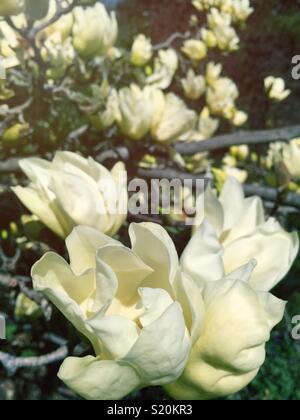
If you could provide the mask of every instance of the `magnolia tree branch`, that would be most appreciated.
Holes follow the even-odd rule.
[[[261,144],[265,144],[279,141],[288,142],[297,137],[300,137],[300,125],[295,126],[289,126],[287,127],[269,130],[253,131],[241,131],[236,133],[217,136],[204,141],[185,143],[177,143],[174,147],[176,151],[184,155],[192,155],[197,153],[223,149],[236,145],[246,144],[250,145]],[[12,158],[0,163],[0,173],[18,172],[20,170],[18,163],[19,158]],[[181,178],[186,176],[185,174],[181,174]],[[85,132],[86,126],[82,127]],[[191,178],[190,173],[189,176]]]
[[[4,367],[9,373],[14,374],[18,369],[23,368],[32,368],[39,367],[51,364],[56,363],[64,359],[68,356],[68,349],[66,345],[60,347],[55,351],[48,354],[36,357],[16,357],[11,355],[4,352],[0,352],[0,361]]]
[[[246,183],[244,186],[244,190],[247,196],[257,195],[261,197],[262,199],[267,201],[274,202],[278,201],[278,197],[280,193],[277,189],[268,187],[251,185]],[[282,199],[281,205],[293,207],[296,209],[300,210],[300,194],[290,192],[285,195]]]
[[[300,194],[289,192],[285,195],[283,191],[278,191],[278,189],[268,187],[247,184],[243,185],[246,196],[251,196],[256,195],[260,196],[263,200],[276,203],[278,199],[279,194],[282,195],[281,202],[281,206],[287,206],[292,207],[295,209],[300,210]],[[141,178],[152,179],[166,179],[170,180],[174,179],[187,180],[191,180],[195,181],[198,179],[202,179],[206,182],[211,181],[208,178],[200,175],[182,172],[178,170],[172,169],[138,169],[138,174]]]
[[[174,147],[176,151],[184,155],[192,155],[200,152],[204,152],[228,148],[232,146],[246,144],[248,145],[265,144],[278,141],[287,142],[297,137],[300,137],[300,125],[295,126],[290,126],[276,129],[255,131],[242,131],[230,134],[216,136],[207,140],[188,143],[180,142],[176,143]]]

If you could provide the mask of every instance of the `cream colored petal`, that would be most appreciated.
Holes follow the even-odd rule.
[[[34,287],[39,289],[44,288],[59,288],[59,290],[63,291],[73,300],[79,305],[91,295],[95,287],[95,271],[92,269],[86,271],[79,276],[76,276],[72,271],[70,267],[64,259],[58,255],[52,252],[48,252],[33,266],[32,273],[34,280]]]
[[[118,288],[115,297],[118,300],[124,305],[129,306],[138,300],[138,289],[144,279],[152,273],[152,269],[148,266],[131,250],[125,247],[110,245],[100,248],[97,252],[97,260],[103,261],[107,265],[111,267],[118,280]]]
[[[105,233],[107,231],[111,228],[113,221],[106,211],[105,203],[94,182],[88,182],[80,177],[69,173],[64,173],[61,175],[55,174],[52,176],[51,189],[54,192],[57,199],[57,203],[70,218],[73,222],[74,226],[79,225],[86,225],[94,227]]]
[[[33,283],[34,289],[43,293],[62,313],[74,326],[78,331],[90,340],[95,350],[99,352],[99,343],[92,330],[86,323],[85,316],[78,302],[75,301],[74,298],[81,302],[89,295],[92,287],[93,277],[90,271],[77,278],[73,275],[66,262],[60,257],[53,253],[46,253],[32,268],[31,274],[33,279]],[[71,295],[67,294],[71,290]]]
[[[269,340],[271,327],[282,318],[284,309],[285,303],[264,292],[257,292],[243,281],[224,280],[208,283],[203,295],[206,308],[204,329],[197,343],[193,348],[192,352],[183,375],[176,383],[168,386],[167,391],[174,397],[181,399],[204,399],[227,395],[237,392],[248,384],[256,375],[265,358],[265,343]]]
[[[226,231],[230,229],[235,225],[236,221],[240,219],[243,213],[244,205],[244,194],[242,185],[235,178],[229,177],[225,183],[219,198],[221,205],[222,203],[224,214],[224,222],[223,231]]]
[[[278,299],[269,296],[269,304],[268,313],[266,310],[267,304],[261,305],[260,292],[257,292],[244,282],[228,280],[222,280],[218,282],[208,284],[204,293],[204,300],[206,308],[206,312],[205,329],[198,343],[197,350],[202,353],[202,357],[206,360],[215,360],[216,367],[243,372],[247,372],[255,370],[261,366],[264,361],[265,356],[264,343],[269,340],[271,327],[269,319],[269,313],[273,311],[277,313],[277,320],[282,319],[285,303],[279,304]]]
[[[255,197],[250,197],[244,200],[244,206],[242,214],[240,219],[236,220],[236,223],[228,233],[222,242],[223,246],[225,246],[229,243],[240,237],[245,236],[253,232],[257,227],[265,222],[265,216],[263,204],[261,198],[253,196]]]
[[[257,265],[251,277],[251,284],[255,289],[265,291],[271,290],[275,285],[283,279],[290,269],[299,249],[299,239],[296,233],[289,234],[281,228],[278,222],[271,219],[259,227],[251,234],[236,240],[225,247],[224,250],[223,260],[226,273],[232,272],[239,266],[247,263],[250,259],[255,258]]]
[[[114,223],[109,234],[112,236],[119,231],[120,228],[123,224],[127,218],[128,208],[128,202],[127,181],[126,170],[125,165],[121,162],[116,163],[110,172],[116,184],[116,190],[118,199],[117,200],[117,214],[116,212]]]
[[[141,323],[144,328],[148,326],[158,319],[166,310],[173,303],[173,299],[170,296],[165,290],[161,289],[144,288],[140,288],[139,293],[141,297],[141,303],[145,310],[143,314],[139,318]]]
[[[111,304],[117,292],[118,288],[118,280],[116,275],[110,266],[103,261],[97,255],[96,260],[96,288],[92,300],[93,305],[91,309],[91,313],[95,314],[104,307]]]
[[[253,272],[253,271],[257,265],[257,260],[253,259],[246,264],[238,268],[226,276],[226,279],[231,280],[237,280],[242,281],[248,283]]]
[[[153,269],[153,274],[149,276],[142,286],[156,288],[162,288],[172,295],[173,292],[172,285],[178,270],[178,255],[174,243],[166,231],[159,225],[152,223],[139,223],[141,224],[132,223],[129,229],[129,233],[132,244],[132,249],[144,262],[146,264]]]
[[[60,224],[55,214],[52,210],[48,202],[40,197],[37,191],[31,187],[25,188],[17,186],[18,187],[11,188],[23,204],[29,211],[37,216],[41,222],[42,222],[50,229],[55,233],[61,237],[65,237],[66,233]]]
[[[77,153],[66,151],[56,151],[53,161],[53,165],[58,169],[62,171],[69,172],[74,174],[85,173],[86,175],[90,175],[89,165],[88,164],[88,160],[81,156]]]
[[[212,189],[210,185],[208,185],[204,193],[199,196],[196,203],[196,211],[195,224],[194,231],[200,227],[205,218],[208,219],[211,224],[214,228],[218,236],[220,236],[223,230],[224,218],[223,208],[221,204],[216,195]]]
[[[176,301],[167,308],[163,314],[152,323],[143,328],[138,340],[124,360],[136,367],[146,385],[161,385],[176,380],[180,375],[186,363],[190,350],[190,339],[187,333],[181,307]],[[154,306],[155,311],[158,309]]]
[[[137,340],[138,339],[140,330],[135,322],[118,315],[112,316],[97,316],[90,320],[89,324],[95,333],[96,333],[104,347],[108,357],[106,358],[118,359],[122,359],[131,349]]]
[[[96,229],[88,226],[76,226],[66,240],[66,244],[70,259],[70,264],[73,271],[79,274],[90,268],[95,268],[96,264],[96,251],[100,248],[106,245],[111,244],[115,246],[123,246],[121,243],[113,239]]]
[[[141,385],[138,373],[132,367],[125,363],[106,360],[102,361],[98,358],[88,356],[83,358],[79,358],[71,357],[66,359],[63,363],[59,371],[58,376],[67,386],[84,398],[88,400],[117,400],[121,399]]]
[[[52,170],[54,169],[52,163],[40,158],[28,158],[19,160],[19,165],[28,178],[34,183],[38,182],[40,184],[44,185],[48,185]]]
[[[207,220],[204,220],[201,226],[191,238],[181,257],[181,262],[182,270],[198,281],[201,284],[205,284],[206,282],[218,280],[224,276],[224,271],[222,258],[223,250],[213,228]]]
[[[176,298],[182,306],[186,325],[190,333],[192,343],[193,345],[200,335],[202,330],[204,317],[204,304],[202,295],[203,287],[198,281],[185,273],[179,273],[176,284]]]

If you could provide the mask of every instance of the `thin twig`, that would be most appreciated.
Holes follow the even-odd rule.
[[[184,33],[177,32],[173,33],[168,39],[160,43],[153,46],[153,50],[158,50],[166,48],[168,48],[178,39],[187,39],[191,36],[191,32],[189,31],[188,31]]]
[[[28,285],[30,282],[30,278],[23,276],[12,276],[14,275],[0,273],[0,286],[4,287],[13,288],[13,289],[17,288],[25,295],[30,299],[36,303],[42,310],[46,320],[50,320],[52,313],[52,307],[48,301],[42,294],[28,287]]]

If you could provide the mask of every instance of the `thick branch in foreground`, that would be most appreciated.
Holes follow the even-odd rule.
[[[193,180],[202,179],[206,181],[204,182],[209,182],[210,180],[201,175],[194,174],[188,173],[184,173],[178,170],[174,169],[139,169],[138,174],[141,178],[152,179],[166,179],[170,180],[174,179],[187,180]],[[251,196],[256,195],[260,196],[263,200],[271,202],[277,202],[279,193],[277,189],[268,187],[245,184],[243,185],[246,196]],[[288,206],[300,210],[300,194],[289,192],[281,199],[281,206]]]
[[[176,151],[184,155],[192,155],[201,152],[207,152],[209,151],[225,149],[235,145],[248,144],[248,145],[265,144],[279,141],[286,142],[290,141],[295,138],[300,136],[300,125],[295,126],[290,126],[283,128],[270,130],[252,131],[242,131],[235,133],[217,136],[205,141],[186,143],[181,142],[174,145]],[[21,171],[20,170],[18,163],[19,158],[14,158],[1,162],[0,163],[0,173],[8,173]],[[82,129],[84,134],[86,129],[86,125],[78,130]],[[180,178],[185,177],[183,173]]]
[[[244,185],[244,190],[247,196],[257,195],[261,197],[264,201],[276,202],[278,199],[278,190],[269,187],[250,185]],[[300,194],[290,192],[285,195],[282,200],[282,205],[287,206],[293,207],[300,210]]]
[[[216,136],[207,140],[189,143],[183,142],[179,142],[174,145],[176,151],[184,155],[192,155],[200,152],[211,151],[221,149],[225,149],[235,145],[247,144],[248,145],[265,144],[278,141],[287,142],[297,137],[300,137],[300,125],[295,126],[290,126],[283,128],[269,130],[251,131],[242,131],[230,134]]]

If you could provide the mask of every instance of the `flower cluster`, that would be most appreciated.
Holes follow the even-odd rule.
[[[229,178],[219,198],[209,187],[197,200],[197,227],[180,260],[173,242],[163,227],[152,223],[131,224],[129,228],[131,248],[90,227],[78,225],[66,239],[71,265],[54,253],[48,253],[32,267],[33,287],[47,296],[82,335],[90,341],[94,352],[84,357],[69,357],[63,362],[58,375],[69,387],[86,399],[119,399],[138,388],[153,385],[163,385],[172,397],[180,399],[202,399],[231,394],[246,386],[256,375],[265,359],[265,343],[269,340],[271,329],[282,319],[285,303],[268,292],[283,278],[291,266],[299,247],[297,234],[285,232],[275,220],[265,218],[262,203],[258,197],[245,198],[240,183]]]

